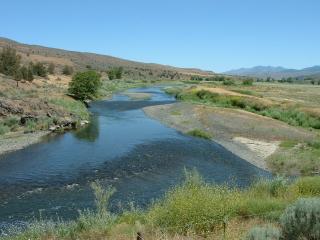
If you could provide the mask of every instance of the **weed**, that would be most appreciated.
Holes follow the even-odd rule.
[[[198,129],[194,129],[192,130],[187,132],[188,135],[200,138],[207,139],[208,139],[208,140],[212,138],[212,136],[206,132],[202,131],[204,130]]]

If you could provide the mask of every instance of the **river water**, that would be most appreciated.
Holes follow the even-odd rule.
[[[150,100],[138,101],[130,100],[125,95],[117,94],[110,100],[98,101],[91,104],[92,119],[89,125],[79,130],[57,135],[46,136],[41,143],[33,145],[21,150],[0,156],[0,230],[9,224],[18,224],[38,217],[55,219],[59,218],[70,219],[77,217],[78,211],[82,209],[93,208],[94,204],[93,194],[89,186],[92,181],[99,179],[104,186],[111,185],[117,189],[111,200],[111,210],[116,212],[126,208],[133,203],[136,207],[145,208],[154,199],[161,197],[167,190],[182,181],[184,168],[189,169],[196,168],[208,182],[227,183],[244,187],[258,177],[269,176],[266,172],[252,165],[233,154],[215,142],[184,135],[171,128],[169,128],[145,115],[142,108],[146,106],[171,103],[175,101],[172,97],[164,93],[161,87],[131,89],[130,92],[140,92],[153,94]]]

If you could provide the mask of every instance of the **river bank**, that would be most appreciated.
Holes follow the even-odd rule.
[[[211,136],[213,140],[221,145],[236,155],[242,158],[252,164],[264,170],[270,170],[267,163],[267,159],[275,153],[283,150],[279,146],[282,141],[291,140],[306,140],[312,137],[311,133],[302,129],[293,127],[279,121],[266,117],[240,110],[205,106],[188,103],[179,102],[179,103],[157,106],[152,106],[144,108],[145,113],[149,116],[159,121],[184,133],[187,133],[196,129],[207,132]]]
[[[40,142],[42,138],[46,135],[50,133],[50,131],[38,131],[40,132],[27,133],[19,132],[10,134],[0,139],[0,161],[1,159],[1,155],[5,154],[6,153],[19,150],[36,143]]]

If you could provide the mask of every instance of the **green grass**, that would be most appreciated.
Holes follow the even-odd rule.
[[[5,118],[0,121],[0,135],[3,135],[7,133],[12,131],[16,131],[19,127],[19,118],[14,116],[10,116]]]
[[[208,140],[212,138],[212,136],[208,133],[200,129],[194,129],[192,130],[187,132],[188,135],[200,138],[207,139],[208,139]]]
[[[98,183],[93,183],[92,187],[95,193],[96,211],[81,211],[77,219],[69,222],[46,220],[40,219],[29,224],[25,230],[11,229],[8,236],[1,236],[0,240],[55,239],[118,239],[118,234],[126,234],[127,238],[132,238],[132,233],[136,233],[142,226],[149,231],[159,231],[163,233],[194,234],[207,236],[222,229],[224,225],[228,228],[228,224],[234,219],[245,222],[249,219],[263,219],[263,221],[276,224],[286,207],[301,197],[309,197],[320,196],[320,177],[310,177],[302,178],[292,181],[282,178],[276,178],[272,180],[259,180],[250,187],[245,189],[241,189],[225,185],[207,184],[195,170],[185,172],[186,177],[184,182],[168,191],[163,198],[157,200],[145,211],[138,210],[133,208],[118,215],[113,215],[108,212],[108,201],[115,189],[109,188],[105,189]]]
[[[287,141],[282,141],[279,146],[283,148],[291,148],[295,147],[298,143],[297,141],[291,140],[285,140]]]
[[[222,107],[233,108],[237,108],[269,117],[285,122],[293,126],[298,126],[308,128],[320,129],[320,118],[312,115],[306,112],[303,112],[298,109],[294,107],[287,107],[279,105],[269,105],[261,100],[247,97],[243,96],[236,96],[222,95],[205,90],[196,91],[192,90],[180,91],[176,96],[178,100],[217,106]]]
[[[114,94],[114,93],[123,91],[131,88],[147,86],[148,85],[153,83],[149,82],[141,81],[121,80],[116,80],[108,81],[104,80],[106,81],[102,81],[102,85],[100,89],[98,94],[99,96],[99,98],[110,97]]]
[[[55,105],[62,107],[66,111],[73,114],[78,120],[88,120],[90,115],[88,110],[84,104],[80,101],[75,100],[71,98],[52,98],[48,100],[50,101],[49,102]]]
[[[299,143],[295,141],[285,141],[280,144],[280,150],[279,150],[268,158],[267,162],[271,170],[278,173],[282,174],[295,175],[310,175],[319,174],[320,170],[320,148],[317,141],[306,143]]]
[[[196,174],[188,175],[184,184],[169,191],[164,198],[155,203],[150,209],[147,216],[148,220],[151,224],[167,230],[180,233],[195,232],[199,234],[205,234],[216,229],[221,229],[224,223],[229,221],[234,218],[260,218],[269,221],[277,221],[287,206],[302,195],[296,189],[298,182],[291,183],[282,179],[268,180],[261,180],[254,184],[248,189],[242,190],[224,185],[207,184]],[[310,184],[305,184],[306,191],[311,192],[310,196],[316,196],[317,192],[312,189],[320,183],[320,178],[312,178],[312,182],[307,180]]]
[[[181,111],[175,110],[174,110],[170,112],[170,114],[176,116],[180,116],[181,115]]]

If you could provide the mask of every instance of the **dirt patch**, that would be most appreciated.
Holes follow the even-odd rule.
[[[243,137],[234,137],[233,140],[244,144],[252,151],[255,152],[265,159],[266,158],[273,154],[278,148],[280,143],[280,141],[277,141],[269,142],[258,140],[245,138]]]
[[[127,96],[131,99],[129,100],[147,100],[151,98],[151,94],[147,93],[136,93],[126,92],[123,94]]]
[[[160,121],[167,125],[175,128],[180,131],[185,133],[194,129],[200,129],[207,132],[212,135],[214,140],[226,148],[230,151],[251,163],[263,169],[267,169],[266,162],[266,158],[276,151],[280,142],[284,140],[289,140],[306,141],[314,138],[313,133],[301,128],[293,127],[279,121],[252,113],[235,109],[212,107],[179,102],[172,104],[148,107],[144,108],[145,113],[151,117]]]
[[[4,137],[0,139],[0,161],[1,159],[1,155],[5,153],[22,149],[30,145],[40,142],[43,136],[49,134],[49,131],[39,131],[41,132],[27,133],[14,133]]]

